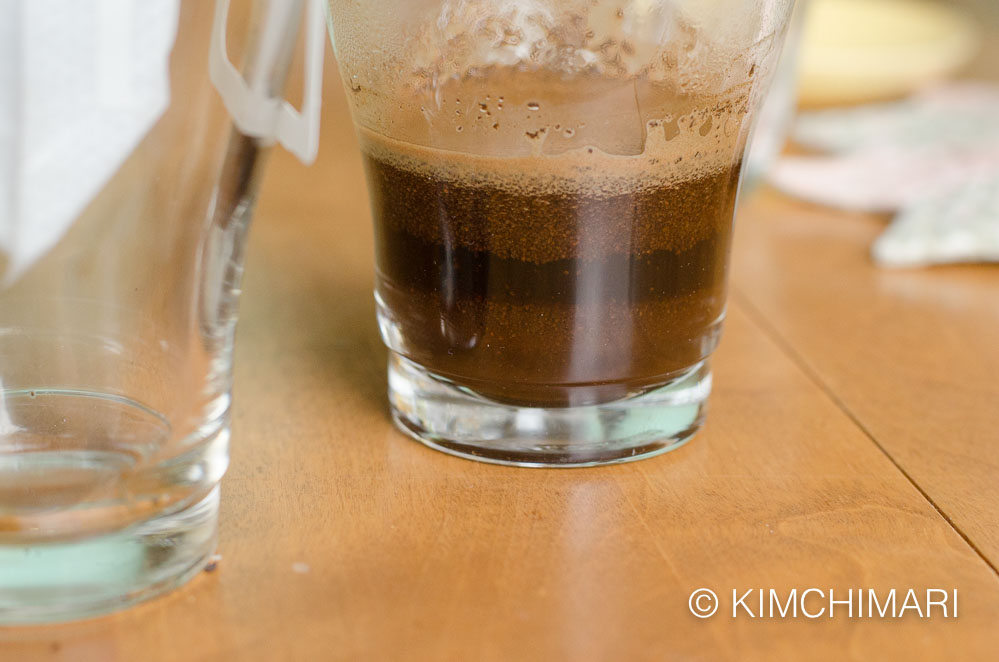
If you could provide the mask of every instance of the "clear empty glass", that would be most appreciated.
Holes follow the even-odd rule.
[[[245,235],[265,145],[232,129],[226,110],[208,75],[214,4],[205,0],[147,0],[110,3],[76,0],[53,4],[29,1],[0,4],[0,74],[0,85],[0,169],[0,623],[32,622],[80,617],[124,606],[175,586],[198,571],[215,548],[220,480],[228,461],[232,345]],[[267,80],[278,89],[288,68],[285,61]],[[233,35],[247,34],[247,25],[232,19]]]

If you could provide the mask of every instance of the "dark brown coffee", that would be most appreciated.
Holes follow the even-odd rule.
[[[393,348],[434,373],[493,400],[524,406],[553,407],[608,402],[664,385],[706,357],[713,348],[724,309],[725,276],[739,172],[738,166],[701,174],[688,180],[658,182],[644,173],[630,182],[626,173],[592,171],[571,180],[538,172],[515,174],[525,164],[504,164],[504,168],[470,168],[465,177],[454,174],[463,170],[438,162],[448,156],[367,136],[365,154],[376,231],[378,291]]]

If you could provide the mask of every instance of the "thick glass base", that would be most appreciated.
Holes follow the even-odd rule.
[[[395,421],[402,430],[428,446],[459,457],[499,464],[534,467],[580,467],[632,461],[649,457],[677,448],[690,438],[702,425],[712,382],[708,361],[703,362],[669,385],[626,399],[600,405],[560,408],[523,408],[490,401],[433,374],[411,361],[391,352],[389,364],[389,397]]]
[[[124,530],[100,536],[68,541],[22,545],[0,544],[0,625],[47,623],[85,618],[124,608],[159,595],[181,585],[200,571],[216,548],[219,492],[216,486],[200,501],[180,511],[160,515]]]

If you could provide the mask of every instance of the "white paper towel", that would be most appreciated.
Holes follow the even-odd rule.
[[[9,285],[55,244],[141,140],[169,105],[169,54],[176,36],[180,0],[0,0],[0,254],[6,261],[6,271],[0,275],[0,285]]]

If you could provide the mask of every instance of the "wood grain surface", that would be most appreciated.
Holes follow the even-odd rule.
[[[994,567],[999,567],[999,339],[999,269],[976,266],[954,266],[912,270],[885,270],[874,267],[866,249],[887,223],[880,217],[843,214],[832,222],[827,211],[764,193],[742,216],[735,261],[735,296],[786,350],[896,463],[956,527],[967,535]]]
[[[884,274],[869,267],[865,249],[883,221],[806,207],[764,191],[748,198],[740,215],[729,321],[715,364],[716,385],[706,428],[688,445],[665,456],[629,465],[581,470],[523,470],[473,463],[426,449],[393,429],[385,401],[385,352],[377,335],[372,298],[372,238],[360,160],[339,82],[332,71],[327,82],[322,150],[316,166],[306,169],[285,153],[275,153],[251,238],[238,340],[232,466],[224,482],[219,566],[176,592],[124,613],[64,626],[0,629],[0,661],[558,660],[994,660],[999,649],[999,544],[996,391],[999,270],[983,266]],[[773,620],[731,616],[732,589],[957,589],[959,618],[848,619],[835,618]],[[688,595],[702,586],[719,592],[723,606],[713,618],[697,619],[688,610]]]

